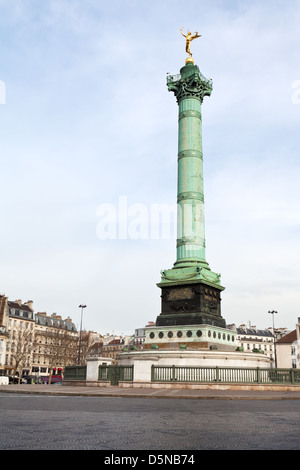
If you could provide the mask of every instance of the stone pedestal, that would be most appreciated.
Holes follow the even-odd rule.
[[[161,287],[161,314],[157,317],[156,326],[189,325],[195,325],[206,324],[226,328],[225,320],[221,316],[221,298],[220,296],[221,288],[213,287],[202,283],[196,282],[185,284],[173,285]]]

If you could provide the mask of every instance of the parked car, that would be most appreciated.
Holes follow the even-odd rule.
[[[51,378],[51,384],[58,384],[62,383],[62,377],[60,376],[53,375]],[[43,384],[49,384],[49,376],[42,376],[41,379]]]
[[[9,384],[18,384],[19,381],[19,377],[17,376],[9,376]]]
[[[32,384],[41,383],[40,378],[35,375],[26,375],[21,378],[22,382],[20,383]]]

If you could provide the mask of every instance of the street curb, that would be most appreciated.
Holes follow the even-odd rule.
[[[254,391],[253,394],[237,394],[239,395],[225,393],[206,395],[201,394],[197,395],[181,394],[175,395],[170,393],[170,390],[166,390],[164,394],[160,394],[134,393],[106,392],[101,393],[96,391],[87,391],[79,390],[81,391],[69,390],[62,391],[54,390],[45,390],[33,389],[35,390],[21,389],[16,390],[10,389],[0,389],[0,394],[22,394],[48,396],[63,396],[78,397],[107,398],[119,398],[168,399],[178,399],[201,400],[225,400],[229,401],[236,400],[299,400],[300,396],[291,395],[289,396],[279,395],[271,394],[267,392],[263,395],[256,395]]]

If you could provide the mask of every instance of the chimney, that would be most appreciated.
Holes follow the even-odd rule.
[[[52,315],[51,313],[51,318],[52,318],[60,320],[63,318],[61,316],[56,314],[57,313],[53,313]]]
[[[33,301],[32,300],[29,300],[23,304],[26,305],[33,311]]]

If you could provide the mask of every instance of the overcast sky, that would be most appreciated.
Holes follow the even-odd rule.
[[[213,80],[213,93],[202,106],[207,260],[212,270],[222,274],[222,314],[227,323],[250,323],[260,328],[272,326],[271,310],[277,310],[275,326],[294,329],[300,312],[300,170],[299,147],[300,95],[300,2],[295,0],[250,1],[114,0],[0,0],[0,152],[1,164],[0,203],[1,213],[0,248],[0,292],[11,299],[34,300],[34,310],[70,316],[79,328],[81,304],[86,304],[82,327],[103,333],[132,334],[135,329],[155,320],[160,312],[160,271],[172,267],[176,259],[176,236],[151,236],[151,209],[157,205],[171,206],[176,203],[177,155],[177,104],[174,96],[166,88],[166,73],[177,74],[186,61],[185,42],[179,29],[197,31],[203,36],[192,43],[193,56],[203,75]],[[116,238],[99,236],[104,207],[116,209]],[[142,211],[149,223],[149,234],[137,237],[137,215]],[[118,232],[121,223],[128,228],[127,236]]]

